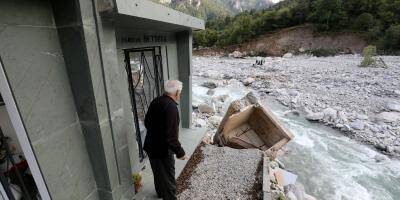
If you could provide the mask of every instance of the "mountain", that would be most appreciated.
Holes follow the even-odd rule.
[[[267,8],[273,5],[273,0],[153,0],[153,1],[173,8],[180,11],[206,20],[211,19],[220,18],[224,18],[228,16],[233,16],[241,12],[248,10],[259,10]]]

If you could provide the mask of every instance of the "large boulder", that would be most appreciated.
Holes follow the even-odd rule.
[[[292,58],[293,56],[293,54],[291,53],[287,53],[283,55],[283,58]]]
[[[243,83],[246,87],[247,86],[251,85],[255,80],[256,79],[250,77],[245,79],[244,78]]]
[[[198,110],[202,113],[215,113],[215,109],[214,106],[211,106],[207,104],[201,104],[199,105],[198,106]]]
[[[400,103],[394,102],[390,102],[385,104],[385,108],[391,111],[393,111],[400,112]]]
[[[335,109],[331,108],[327,108],[322,111],[324,115],[323,119],[327,121],[335,121],[337,117],[337,111]]]
[[[308,113],[305,117],[307,120],[312,121],[318,121],[324,118],[324,114],[323,112],[319,112],[315,113],[312,112]]]
[[[350,123],[350,127],[355,130],[363,130],[365,127],[365,123],[363,121],[357,120],[355,121]]]
[[[218,87],[217,83],[210,81],[209,81],[202,83],[201,86],[211,89],[214,89]]]
[[[233,53],[229,54],[229,57],[239,58],[243,58],[244,56],[244,54],[239,51],[234,51]]]
[[[393,122],[400,121],[400,113],[398,112],[383,112],[381,113],[377,115],[376,114],[376,119],[377,121],[388,122],[388,123]]]

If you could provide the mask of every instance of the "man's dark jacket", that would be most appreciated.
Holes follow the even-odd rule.
[[[158,97],[152,101],[149,107],[145,117],[145,126],[147,130],[147,133],[144,145],[144,149],[148,155],[152,159],[156,159],[167,158],[169,150],[176,154],[176,157],[179,158],[185,155],[185,153],[178,139],[180,118],[179,117],[179,112],[177,107],[177,103],[170,97],[166,95]]]

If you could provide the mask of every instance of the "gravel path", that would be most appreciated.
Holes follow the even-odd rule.
[[[198,163],[192,175],[189,179],[188,184],[185,190],[178,194],[178,199],[182,200],[197,199],[211,200],[218,199],[239,199],[243,200],[248,199],[257,199],[262,195],[255,195],[253,190],[260,187],[255,186],[259,180],[261,175],[258,165],[262,164],[262,153],[258,150],[252,149],[238,150],[227,147],[217,147],[213,145],[207,145],[201,147],[202,157],[202,162]],[[257,191],[261,193],[263,191]]]
[[[340,56],[320,58],[305,56],[297,56],[290,58],[276,58],[266,57],[264,66],[252,66],[257,58],[236,59],[232,58],[206,57],[194,57],[194,83],[199,84],[204,81],[214,81],[219,85],[236,84],[239,91],[246,87],[256,90],[260,95],[270,95],[293,111],[300,111],[310,120],[317,121],[340,130],[347,135],[360,141],[373,145],[378,149],[390,155],[400,156],[400,57],[392,56],[382,56],[389,68],[363,68],[357,67],[363,58],[356,55],[344,55]]]

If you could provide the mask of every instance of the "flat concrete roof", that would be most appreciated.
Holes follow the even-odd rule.
[[[139,21],[145,22],[146,20],[150,20],[152,24],[156,24],[156,22],[160,22],[168,24],[172,26],[181,27],[178,29],[183,29],[202,30],[205,28],[205,24],[203,20],[197,18],[156,3],[146,0],[116,0],[116,5],[117,13],[121,15],[129,16],[133,17],[137,19],[143,19]]]

